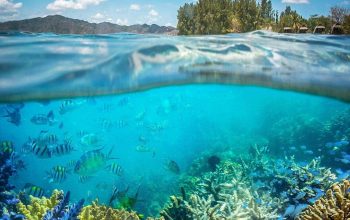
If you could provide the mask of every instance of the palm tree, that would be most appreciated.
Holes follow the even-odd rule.
[[[296,13],[292,13],[291,16],[292,28],[293,28],[296,33],[299,28],[301,23],[302,18],[300,17],[302,16],[300,16],[295,12]]]

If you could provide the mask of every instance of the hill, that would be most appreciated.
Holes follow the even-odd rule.
[[[152,34],[162,34],[171,33],[177,30],[173,27],[167,26],[160,26],[155,24],[149,25],[145,24],[141,25],[138,24],[129,26],[115,24],[107,22],[99,23],[90,23],[86,21],[75,19],[68,18],[60,15],[51,15],[46,17],[40,18],[42,17],[35,18],[16,21],[9,21],[0,23],[0,31],[24,31],[36,33],[46,32],[50,32],[58,34],[107,34],[112,33],[125,32],[145,34],[149,33]]]

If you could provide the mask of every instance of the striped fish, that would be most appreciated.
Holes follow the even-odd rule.
[[[53,147],[52,151],[54,155],[60,156],[65,155],[71,153],[74,149],[71,144],[71,141],[67,141],[66,139],[63,144],[59,144],[54,147]]]
[[[74,167],[74,172],[80,175],[90,175],[97,172],[105,167],[106,163],[109,159],[116,159],[114,158],[110,158],[111,150],[107,155],[102,152],[102,148],[95,150],[89,151],[83,154],[77,162],[75,168]]]
[[[90,102],[87,100],[83,100],[79,101],[70,99],[67,99],[62,102],[59,108],[59,113],[62,115],[73,110],[74,110],[82,105],[82,104]],[[93,102],[93,100],[90,101]]]
[[[42,132],[40,136],[37,138],[37,142],[41,145],[53,145],[57,144],[58,140],[58,139],[57,135],[53,134],[45,133]]]
[[[92,176],[88,176],[82,175],[83,176],[79,176],[79,181],[80,183],[84,183],[88,181],[92,178]]]
[[[59,112],[61,115],[67,113],[67,112],[72,110],[76,108],[77,105],[73,100],[69,99],[68,100],[64,100],[61,104],[59,108]]]
[[[60,183],[64,181],[67,177],[67,171],[66,167],[62,166],[54,166],[48,173],[49,180],[50,184],[51,182]]]
[[[67,169],[71,169],[74,168],[77,162],[76,160],[73,160],[69,161],[66,165]]]
[[[108,171],[116,175],[121,176],[123,174],[123,170],[121,166],[120,165],[116,163],[113,163],[109,165],[106,168]]]
[[[40,145],[35,141],[33,141],[31,146],[31,150],[33,154],[37,156],[39,158],[51,158],[52,154],[52,152],[50,148],[46,145]]]
[[[45,193],[43,188],[32,184],[30,183],[26,183],[24,187],[24,192],[29,195],[31,195],[35,197],[40,197],[44,196],[44,192]]]

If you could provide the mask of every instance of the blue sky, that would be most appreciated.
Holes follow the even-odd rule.
[[[177,8],[187,2],[194,2],[197,0],[0,0],[0,21],[15,20],[37,17],[41,17],[54,14],[60,14],[68,17],[80,19],[98,23],[105,21],[121,24],[129,25],[138,23],[139,24],[145,23],[150,24],[155,23],[161,25],[169,25],[176,26],[177,20]],[[330,7],[334,5],[339,5],[350,8],[350,0],[272,0],[274,9],[281,11],[289,4],[306,18],[313,14],[319,14],[328,15]]]

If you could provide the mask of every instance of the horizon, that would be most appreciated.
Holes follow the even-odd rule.
[[[158,2],[155,0],[124,0],[117,2],[110,0],[44,0],[40,1],[20,0],[0,0],[0,22],[29,19],[39,17],[45,17],[51,15],[61,15],[65,17],[82,20],[92,23],[99,23],[108,22],[114,24],[129,26],[139,24],[156,24],[160,26],[168,26],[177,27],[177,11],[179,7],[186,3],[194,3],[198,0],[175,0],[171,3],[167,2]],[[350,7],[350,0],[272,0],[273,8],[280,12],[284,10],[286,6],[290,6],[299,13],[306,19],[315,14],[320,15],[329,16],[330,7],[337,5],[348,8]]]

